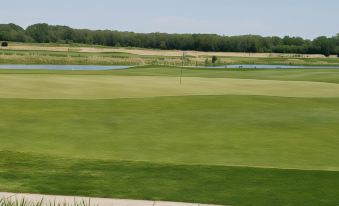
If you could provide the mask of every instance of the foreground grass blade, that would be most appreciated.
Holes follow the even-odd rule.
[[[69,203],[65,201],[63,202],[57,202],[54,200],[53,202],[49,201],[50,202],[44,202],[44,200],[42,198],[41,200],[37,202],[29,201],[25,199],[19,199],[12,200],[9,198],[2,198],[4,199],[0,199],[0,206],[91,206],[91,202],[90,198],[88,201],[83,200],[79,201],[74,200],[73,204],[69,204]],[[99,206],[97,205],[92,205],[95,206]]]

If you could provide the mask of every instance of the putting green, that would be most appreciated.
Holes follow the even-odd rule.
[[[24,75],[10,74],[5,74],[0,76],[0,98],[48,99],[105,99],[128,98],[137,98],[167,96],[213,95],[257,95],[270,96],[293,97],[339,97],[339,84],[316,82],[294,81],[262,80],[246,79],[205,78],[197,77],[186,77],[182,78],[182,84],[179,83],[179,78],[175,77],[127,76],[81,75],[46,75],[28,74]]]

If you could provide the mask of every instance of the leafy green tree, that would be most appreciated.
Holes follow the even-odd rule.
[[[212,63],[215,64],[216,63],[218,59],[217,56],[212,56]]]
[[[167,46],[165,41],[161,41],[160,43],[160,47],[159,45],[160,49],[165,49],[163,50],[167,49]]]
[[[334,39],[330,39],[324,36],[320,36],[322,37],[319,37],[314,40],[314,44],[319,50],[318,52],[325,55],[326,56],[328,56],[335,53],[335,44]]]
[[[5,41],[1,43],[1,47],[8,47],[8,43],[9,42]]]
[[[25,30],[19,26],[12,24],[0,24],[0,40],[5,41],[28,42],[46,43],[50,42],[57,43],[72,43],[93,44],[109,46],[134,47],[164,49],[189,50],[224,52],[270,52],[306,54],[319,54],[330,55],[339,53],[339,34],[333,37],[319,37],[312,41],[298,37],[292,37],[286,36],[282,38],[274,36],[272,37],[264,37],[256,35],[230,36],[223,36],[212,34],[189,34],[145,33],[124,32],[104,30],[73,29],[69,27],[65,26],[42,24],[37,24],[30,26]]]
[[[26,30],[26,34],[30,36],[35,42],[40,43],[47,43],[52,42],[51,40],[51,36],[52,36],[50,32],[49,31],[49,25],[47,24],[34,24],[36,25],[29,26]]]
[[[28,39],[25,34],[25,30],[19,26],[18,26],[14,24],[0,24],[0,40],[7,41],[24,42],[26,42]]]

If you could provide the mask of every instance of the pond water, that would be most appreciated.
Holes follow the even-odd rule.
[[[244,64],[241,64],[237,65],[233,65],[215,66],[203,66],[198,68],[221,68],[240,69],[242,68],[247,69],[287,69],[297,69],[306,68],[313,69],[322,69],[326,68],[331,69],[339,69],[339,66],[301,66],[283,65],[265,65],[247,64],[249,65]]]
[[[109,66],[95,65],[26,65],[12,64],[8,65],[0,64],[0,69],[13,69],[32,70],[36,69],[39,70],[108,70],[125,69],[133,67],[131,66],[123,66],[113,65]]]

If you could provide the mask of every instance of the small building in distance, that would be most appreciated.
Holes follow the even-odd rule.
[[[8,45],[9,45],[7,41],[3,41],[2,43],[1,41],[1,47],[8,47]]]

